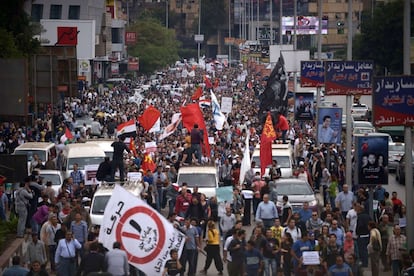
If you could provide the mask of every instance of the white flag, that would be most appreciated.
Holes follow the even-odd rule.
[[[247,171],[250,169],[251,165],[250,156],[250,151],[249,146],[250,134],[248,130],[245,143],[245,148],[243,154],[243,158],[241,164],[240,172],[239,183],[241,186],[244,181],[245,176]]]
[[[215,124],[216,129],[218,130],[222,130],[223,128],[224,123],[226,120],[226,119],[225,115],[221,112],[220,107],[220,106],[214,93],[212,90],[210,90],[211,94],[211,101],[212,107],[213,117]]]
[[[172,115],[171,123],[167,126],[165,127],[163,133],[159,136],[159,140],[165,139],[167,137],[174,133],[178,126],[181,121],[181,113],[176,113]]]
[[[132,194],[117,184],[105,208],[104,216],[99,235],[99,240],[107,249],[112,249],[114,241],[121,242],[121,247],[127,254],[129,264],[135,266],[148,275],[161,275],[164,269],[165,264],[170,258],[170,250],[177,249],[180,256],[185,242],[185,235],[174,228],[172,224],[145,202]]]

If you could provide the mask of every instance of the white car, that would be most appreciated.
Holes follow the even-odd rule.
[[[365,104],[353,104],[351,108],[351,114],[356,120],[359,119],[366,119],[368,115],[369,110],[367,105]]]

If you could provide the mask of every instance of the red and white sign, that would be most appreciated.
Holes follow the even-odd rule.
[[[136,44],[137,40],[136,32],[125,32],[125,44],[128,45],[132,45]]]
[[[123,187],[116,185],[109,201],[105,209],[103,220],[99,235],[99,240],[107,248],[112,248],[113,242],[117,241],[121,243],[122,249],[127,253],[129,263],[135,266],[148,275],[154,275],[159,274],[163,271],[166,261],[170,259],[169,253],[171,249],[177,249],[180,255],[184,245],[185,239],[185,235],[174,228],[172,224],[145,202],[127,191]]]

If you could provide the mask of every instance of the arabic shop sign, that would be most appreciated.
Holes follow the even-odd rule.
[[[301,87],[318,87],[323,86],[325,81],[324,78],[324,66],[323,61],[301,61]]]
[[[372,91],[373,61],[325,61],[325,95],[371,95]]]
[[[414,76],[389,76],[387,77],[375,77],[373,83],[373,119],[374,125],[379,127],[384,126],[414,126]]]

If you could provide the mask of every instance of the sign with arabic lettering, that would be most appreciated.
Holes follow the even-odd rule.
[[[185,240],[185,235],[174,228],[164,217],[142,200],[136,197],[117,184],[105,209],[104,216],[99,235],[99,240],[106,248],[110,249],[115,241],[120,242],[123,250],[127,253],[129,263],[135,266],[148,275],[154,275],[162,273],[166,262],[170,257],[170,253],[171,249],[177,249],[180,255],[183,248]]]
[[[378,127],[385,126],[414,126],[414,76],[390,76],[386,77],[380,77],[374,78],[373,87],[373,119],[374,125]]]
[[[388,135],[384,134],[379,134],[365,135],[357,134],[354,135],[355,141],[356,161],[357,163],[355,167],[359,169],[356,170],[356,182],[360,185],[375,185],[380,184],[384,185],[388,184]]]
[[[371,95],[372,91],[373,63],[373,61],[325,61],[325,95]]]
[[[324,85],[325,81],[324,77],[325,75],[324,70],[324,66],[323,61],[301,61],[301,87],[319,87]]]

